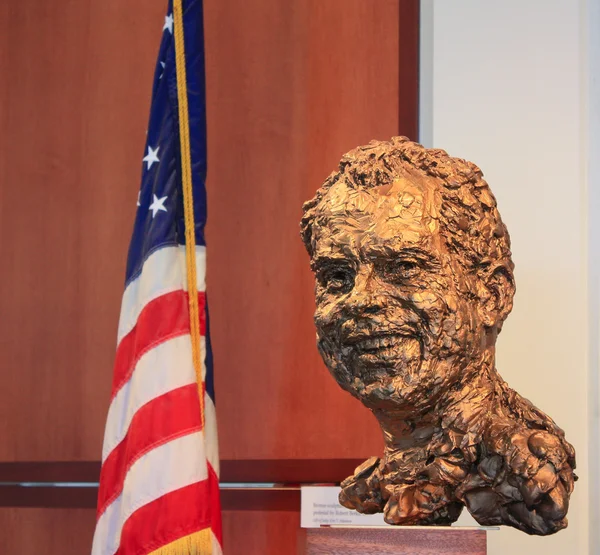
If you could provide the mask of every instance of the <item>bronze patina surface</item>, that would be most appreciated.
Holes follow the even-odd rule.
[[[347,153],[313,199],[305,204],[301,231],[316,279],[316,325],[319,351],[337,383],[371,409],[381,425],[385,441],[383,458],[370,458],[342,483],[341,504],[364,513],[384,512],[387,523],[403,525],[447,525],[456,521],[464,505],[481,525],[509,525],[531,534],[548,535],[567,526],[566,514],[574,482],[575,453],[561,429],[547,415],[506,385],[495,368],[495,341],[512,307],[515,288],[508,232],[499,215],[495,199],[478,166],[439,150],[427,149],[402,137],[386,142],[374,142]]]

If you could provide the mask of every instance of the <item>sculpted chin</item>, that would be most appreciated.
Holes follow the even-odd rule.
[[[549,535],[567,526],[566,515],[574,483],[575,453],[561,429],[549,417],[505,384],[495,368],[495,342],[512,305],[515,289],[509,235],[499,215],[494,198],[477,165],[449,156],[444,151],[427,149],[402,137],[386,142],[374,142],[347,153],[313,199],[306,203],[300,229],[316,279],[316,324],[319,352],[337,383],[373,411],[384,433],[385,449],[382,458],[370,458],[342,483],[341,504],[364,513],[384,512],[387,523],[403,525],[447,525],[458,519],[464,505],[481,525],[507,524],[530,534]]]

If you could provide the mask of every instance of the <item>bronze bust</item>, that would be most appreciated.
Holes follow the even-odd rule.
[[[567,526],[566,513],[574,483],[575,453],[561,429],[549,417],[506,385],[495,368],[495,341],[512,306],[515,289],[509,236],[498,212],[495,199],[478,166],[436,149],[429,149],[398,136],[389,142],[371,142],[344,155],[337,171],[330,175],[313,199],[304,204],[301,233],[316,279],[316,323],[318,345],[322,358],[339,385],[365,404],[379,420],[386,444],[382,459],[371,457],[343,482],[340,503],[363,513],[384,512],[386,522],[401,525],[448,525],[458,518],[464,505],[481,525],[507,524],[530,534],[549,535]]]

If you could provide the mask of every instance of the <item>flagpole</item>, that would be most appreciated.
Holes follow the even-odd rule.
[[[202,371],[202,360],[199,310],[196,267],[196,250],[191,158],[186,66],[182,0],[174,0],[173,6],[176,70],[179,117],[179,127],[181,158],[181,176],[182,180],[185,228],[187,277],[193,362],[197,380],[203,429],[205,424],[204,403],[204,389]]]
[[[205,441],[204,381],[202,373],[202,357],[200,319],[200,309],[198,300],[194,206],[191,156],[186,63],[182,0],[173,0],[173,27],[175,43],[175,52],[181,161],[181,175],[183,195],[186,253],[186,270],[193,365],[196,377],[203,434],[203,441]],[[211,528],[209,527],[179,539],[154,551],[149,555],[212,555],[212,541]]]

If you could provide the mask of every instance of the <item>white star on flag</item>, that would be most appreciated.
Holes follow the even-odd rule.
[[[147,154],[143,159],[143,161],[147,163],[147,169],[149,170],[152,166],[154,162],[158,162],[160,161],[157,155],[158,152],[160,147],[153,149],[149,146],[148,145],[148,150]]]
[[[151,210],[153,219],[159,211],[163,211],[167,212],[167,210],[165,206],[164,207],[164,203],[167,199],[167,195],[159,199],[156,195],[153,195],[154,200],[153,201],[149,208],[150,212]]]
[[[165,62],[160,62],[160,64],[162,68],[163,71],[161,73],[159,77],[159,79],[163,79],[162,78],[164,74],[165,66],[166,66]]]
[[[141,204],[140,203],[141,192],[142,191],[138,192],[137,204],[138,208]]]
[[[164,25],[163,30],[168,30],[172,35],[173,33],[173,16],[174,15],[170,14],[166,16],[165,17],[165,21]]]

